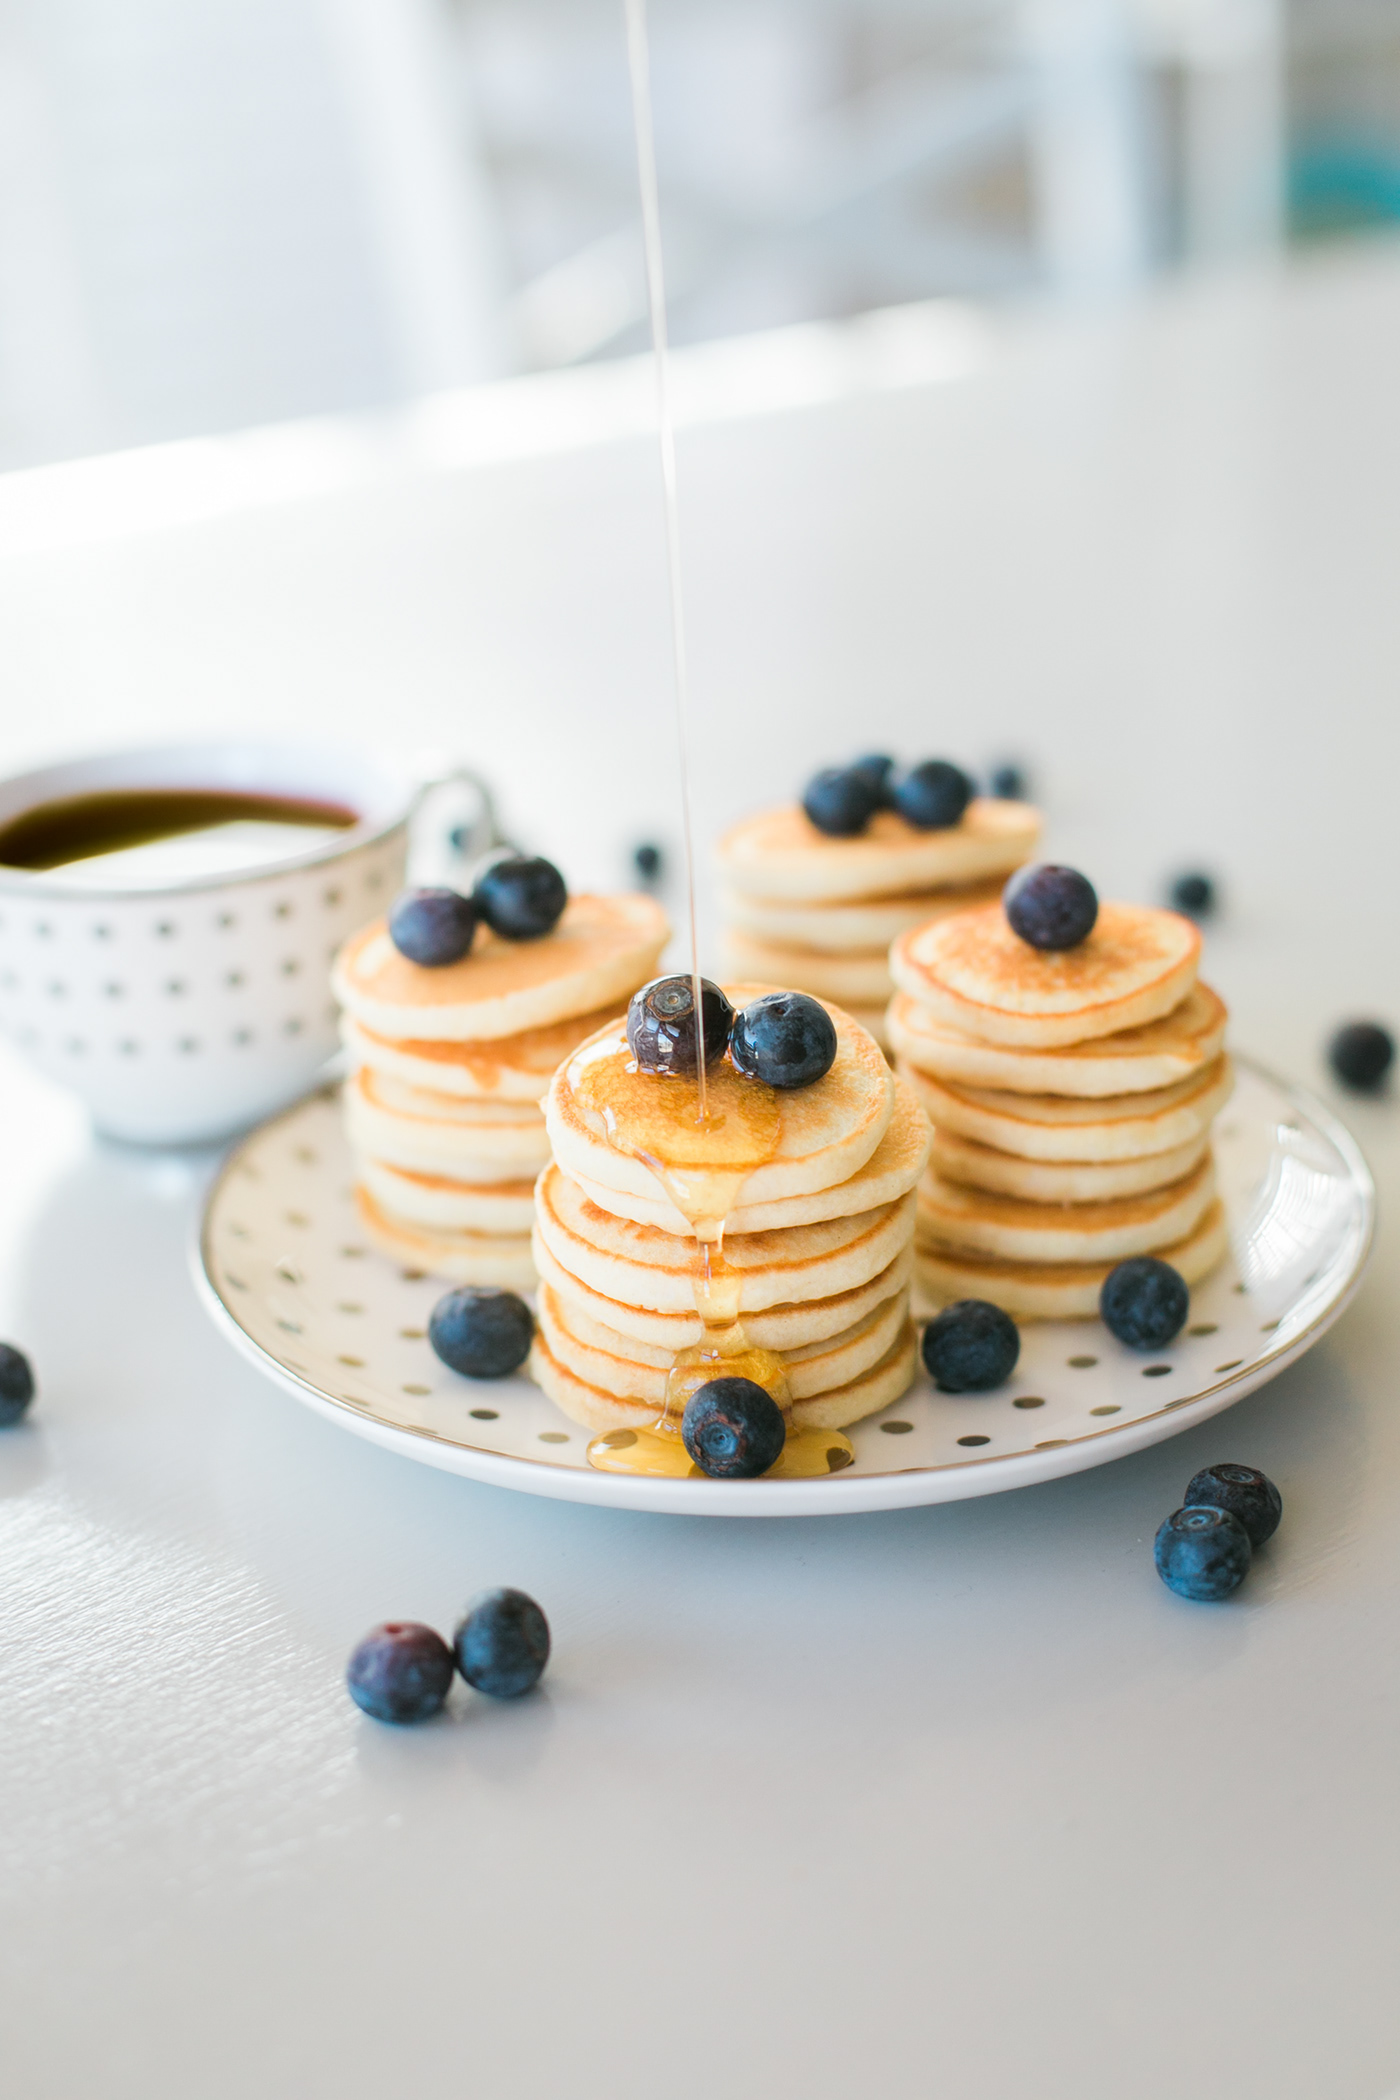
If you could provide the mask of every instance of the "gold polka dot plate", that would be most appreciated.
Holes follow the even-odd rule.
[[[1118,1343],[1098,1321],[1027,1323],[1014,1379],[988,1395],[939,1393],[925,1376],[897,1403],[852,1430],[855,1464],[826,1478],[783,1481],[662,1480],[595,1471],[585,1461],[586,1435],[523,1377],[480,1383],[453,1374],[427,1343],[428,1316],[447,1284],[382,1257],[363,1241],[352,1200],[350,1163],[334,1093],[320,1092],[257,1129],[230,1154],[210,1192],[195,1263],[203,1298],[225,1335],[270,1377],[340,1426],[408,1457],[494,1485],[599,1505],[690,1514],[770,1516],[854,1513],[977,1496],[1083,1470],[1160,1441],[1228,1407],[1298,1359],[1340,1314],[1359,1282],[1374,1227],[1374,1185],[1353,1139],[1321,1104],[1241,1059],[1237,1091],[1215,1130],[1219,1178],[1229,1225],[1230,1253],[1216,1273],[1194,1288],[1188,1325],[1173,1345],[1146,1357]]]

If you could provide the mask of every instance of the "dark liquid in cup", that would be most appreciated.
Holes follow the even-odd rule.
[[[45,803],[0,825],[0,866],[31,871],[52,870],[168,841],[207,834],[213,858],[223,860],[230,870],[267,858],[270,846],[290,855],[314,843],[314,833],[344,830],[358,821],[357,812],[342,804],[297,798],[216,790],[163,788],[103,791]]]

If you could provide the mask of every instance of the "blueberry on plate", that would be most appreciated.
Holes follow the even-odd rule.
[[[988,1301],[965,1299],[946,1306],[926,1327],[921,1345],[924,1365],[940,1390],[952,1393],[987,1391],[1006,1382],[1019,1359],[1020,1337],[1015,1323],[1004,1310]]]
[[[1210,1506],[1226,1510],[1244,1527],[1253,1549],[1259,1548],[1273,1535],[1281,1519],[1282,1501],[1279,1491],[1263,1472],[1253,1467],[1228,1462],[1210,1466],[1193,1476],[1185,1492],[1185,1507]]]
[[[730,1039],[730,1056],[735,1068],[748,1077],[783,1090],[807,1087],[826,1075],[835,1061],[838,1035],[828,1012],[816,999],[801,993],[779,991],[753,1001],[734,1017]]]
[[[1342,1026],[1332,1037],[1328,1049],[1329,1062],[1335,1075],[1346,1085],[1360,1091],[1378,1090],[1390,1071],[1395,1059],[1395,1042],[1390,1032],[1377,1022],[1359,1021]]]
[[[516,1370],[528,1357],[533,1337],[533,1317],[524,1300],[511,1290],[485,1286],[462,1286],[444,1295],[431,1310],[427,1337],[438,1358],[459,1374],[480,1380],[501,1378]]]
[[[1014,763],[1003,763],[992,770],[989,781],[990,793],[995,799],[1024,800],[1028,793],[1027,777],[1022,767]]]
[[[883,800],[883,787],[874,786],[868,775],[851,768],[830,768],[817,773],[808,784],[802,799],[802,807],[810,822],[825,835],[836,837],[856,836],[863,832]]]
[[[1098,898],[1090,882],[1076,870],[1054,864],[1032,862],[1012,875],[1002,892],[1003,909],[1014,932],[1028,944],[1042,951],[1062,951],[1079,945],[1092,931],[1098,915]]]
[[[962,770],[949,762],[935,759],[923,762],[911,768],[900,777],[893,790],[893,803],[899,814],[916,829],[930,830],[950,828],[959,823],[972,796],[972,782]]]
[[[10,1344],[0,1342],[0,1427],[11,1427],[20,1421],[34,1397],[35,1383],[30,1363],[22,1352]]]
[[[876,796],[878,808],[890,806],[891,777],[894,771],[894,759],[888,755],[876,753],[863,756],[852,764],[848,771],[866,780]]]
[[[454,1667],[453,1653],[441,1636],[428,1626],[410,1621],[379,1625],[358,1644],[349,1661],[345,1680],[351,1697],[360,1709],[377,1720],[405,1725],[429,1719],[441,1709],[451,1685]]]
[[[1204,871],[1192,870],[1179,873],[1170,884],[1167,898],[1172,909],[1194,919],[1205,919],[1213,915],[1217,907],[1217,891],[1214,879]]]
[[[1117,1339],[1138,1350],[1150,1351],[1165,1347],[1179,1334],[1189,1312],[1189,1290],[1183,1278],[1170,1264],[1154,1256],[1138,1256],[1120,1261],[1105,1279],[1100,1292],[1100,1317]]]
[[[551,932],[565,909],[569,897],[562,875],[553,864],[544,858],[516,855],[495,860],[479,875],[472,894],[480,913],[493,932],[505,940],[520,941],[540,938]]]
[[[471,1601],[453,1636],[456,1664],[467,1683],[481,1693],[497,1699],[516,1698],[532,1689],[544,1671],[550,1654],[550,1634],[546,1617],[534,1600],[519,1590],[505,1587],[485,1591]]]
[[[1220,1507],[1197,1506],[1178,1509],[1160,1525],[1154,1541],[1154,1561],[1161,1580],[1177,1594],[1192,1601],[1219,1601],[1236,1589],[1249,1570],[1252,1552],[1248,1535],[1238,1519]]]
[[[407,959],[425,968],[445,967],[462,959],[470,950],[480,915],[474,900],[450,888],[422,888],[403,891],[390,910],[388,928],[392,943]]]
[[[786,1440],[786,1424],[781,1410],[766,1389],[753,1380],[740,1376],[719,1377],[698,1388],[688,1401],[682,1420],[682,1440],[694,1464],[709,1477],[725,1479],[755,1478],[763,1474],[779,1459]]]
[[[633,995],[628,1008],[626,1030],[628,1044],[640,1070],[664,1074],[693,1073],[696,1068],[696,1035],[693,979],[688,975],[676,975],[655,979]],[[707,1066],[725,1053],[735,1012],[721,988],[708,979],[700,979],[705,1061]]]

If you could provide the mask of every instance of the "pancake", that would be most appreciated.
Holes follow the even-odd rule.
[[[739,1196],[746,1207],[838,1186],[863,1166],[883,1139],[894,1110],[894,1081],[878,1045],[838,1007],[828,1006],[838,1036],[837,1056],[830,1072],[811,1086],[773,1093],[780,1119],[775,1151],[744,1180]],[[555,1158],[567,1174],[583,1178],[594,1189],[655,1203],[661,1191],[656,1177],[641,1161],[615,1149],[604,1135],[601,1116],[579,1103],[575,1089],[584,1060],[611,1055],[626,1044],[621,1025],[601,1031],[558,1070],[547,1097],[545,1114]],[[696,1125],[664,1131],[672,1182],[683,1183],[688,1169],[708,1165],[705,1136]],[[734,1004],[740,1007],[770,988],[744,984],[724,987]],[[717,1086],[747,1086],[727,1063],[710,1068]],[[648,1083],[658,1088],[679,1087],[688,1082],[658,1076]],[[691,1158],[678,1148],[692,1146]]]
[[[1034,1050],[980,1043],[942,1022],[907,992],[896,992],[887,1014],[887,1033],[902,1063],[943,1079],[1008,1091],[1093,1097],[1159,1089],[1190,1078],[1214,1062],[1223,1048],[1227,1015],[1223,1001],[1199,981],[1170,1013],[1145,1025],[1063,1047]]]
[[[810,1223],[872,1210],[896,1199],[915,1186],[927,1161],[930,1142],[928,1120],[914,1090],[905,1081],[895,1080],[895,1108],[885,1135],[870,1158],[849,1179],[833,1188],[757,1204],[742,1204],[729,1212],[727,1232],[748,1233]],[[651,1197],[602,1188],[576,1172],[569,1177],[592,1202],[618,1216],[677,1235],[689,1234],[689,1225],[655,1181]]]
[[[902,1396],[914,1379],[917,1357],[917,1338],[912,1325],[906,1324],[898,1339],[878,1362],[849,1382],[812,1398],[794,1401],[790,1416],[794,1427],[840,1428],[878,1411]],[[529,1362],[529,1375],[562,1412],[596,1434],[618,1428],[645,1428],[656,1420],[655,1404],[621,1400],[564,1367],[553,1354],[543,1333],[537,1331]]]
[[[364,1157],[357,1162],[357,1177],[383,1211],[396,1221],[435,1229],[462,1230],[491,1235],[529,1235],[534,1221],[534,1178],[481,1184],[396,1167]]]
[[[884,1054],[888,1055],[890,1046],[886,1026],[886,1006],[882,1005],[869,1007],[853,1003],[845,1008],[850,1018],[868,1033]]]
[[[1068,1204],[1097,1202],[1146,1192],[1178,1180],[1196,1168],[1210,1143],[1207,1135],[1170,1151],[1137,1158],[1090,1163],[1044,1161],[1013,1156],[941,1129],[934,1132],[930,1164],[937,1178],[1031,1202]]]
[[[392,1040],[375,1034],[348,1015],[342,1016],[342,1038],[353,1062],[409,1085],[440,1093],[487,1100],[511,1100],[539,1104],[558,1065],[582,1042],[618,1016],[626,1001],[618,1001],[605,1008],[488,1042]]]
[[[654,1311],[688,1313],[693,1310],[698,1243],[617,1217],[594,1203],[554,1164],[541,1177],[536,1190],[536,1230],[560,1266],[601,1296]],[[725,1235],[724,1255],[737,1280],[739,1317],[765,1308],[833,1296],[865,1284],[889,1265],[910,1233],[916,1200],[913,1194],[871,1212],[773,1232]]]
[[[390,940],[385,919],[377,920],[352,937],[340,951],[331,976],[335,997],[362,1027],[390,1041],[494,1041],[622,1002],[654,973],[670,930],[663,910],[650,896],[572,896],[556,928],[542,939],[506,942],[482,927],[465,959],[442,968],[422,968],[401,955]]]
[[[1203,1137],[1233,1089],[1233,1072],[1229,1059],[1223,1056],[1195,1077],[1154,1092],[1094,1098],[1015,1094],[945,1084],[921,1074],[907,1073],[935,1127],[1018,1157],[1054,1161],[1102,1162],[1131,1159],[1175,1149]]]
[[[928,1009],[934,1019],[980,1041],[1040,1050],[1116,1033],[1157,1019],[1179,1006],[1195,981],[1201,938],[1198,928],[1179,914],[1154,908],[1104,903],[1091,935],[1072,949],[1046,952],[1035,949],[1015,935],[1000,904],[945,917],[895,941],[889,961],[895,984]]]
[[[730,928],[722,938],[722,965],[727,975],[755,978],[834,1001],[876,1004],[889,999],[892,988],[886,949],[863,955],[838,955],[810,952],[765,942]]]
[[[518,1181],[536,1173],[549,1161],[549,1142],[542,1115],[521,1104],[496,1104],[493,1120],[463,1121],[461,1112],[471,1104],[450,1097],[439,1109],[433,1096],[420,1096],[424,1112],[411,1113],[383,1102],[381,1076],[363,1067],[346,1082],[344,1097],[346,1127],[352,1147],[361,1154],[390,1165],[435,1173],[460,1172],[462,1179],[479,1182]]]
[[[956,910],[999,899],[1005,878],[999,876],[958,888],[924,890],[848,903],[818,903],[780,902],[731,891],[721,894],[721,912],[727,925],[760,941],[809,953],[886,955],[891,942],[901,934]]]
[[[916,1247],[950,1248],[1006,1261],[1049,1264],[1116,1261],[1135,1255],[1153,1253],[1189,1235],[1216,1197],[1213,1161],[1207,1156],[1192,1172],[1174,1184],[1143,1194],[1094,1203],[1058,1204],[1022,1201],[938,1179],[928,1171],[917,1192]]]
[[[777,1305],[744,1314],[744,1332],[752,1346],[784,1351],[840,1334],[903,1288],[912,1272],[913,1246],[906,1241],[886,1268],[864,1284],[824,1299]],[[540,1232],[537,1222],[532,1244],[537,1273],[552,1289],[598,1324],[624,1336],[662,1348],[671,1356],[702,1341],[703,1327],[693,1306],[679,1312],[650,1309],[614,1300],[583,1283],[556,1260]]]
[[[991,1259],[974,1254],[929,1247],[918,1250],[915,1263],[916,1297],[922,1309],[930,1311],[970,1296],[990,1300],[1018,1319],[1082,1319],[1098,1317],[1100,1288],[1115,1262],[1107,1259],[1071,1264],[1035,1264]],[[1157,1256],[1175,1267],[1189,1285],[1195,1285],[1216,1268],[1229,1248],[1224,1206],[1214,1201],[1189,1233],[1176,1243],[1155,1249]]]
[[[493,1286],[523,1291],[533,1289],[536,1279],[530,1240],[527,1235],[497,1235],[439,1230],[405,1223],[388,1216],[365,1187],[356,1187],[355,1196],[360,1222],[366,1236],[379,1252],[404,1265],[454,1282]]]
[[[942,830],[920,831],[892,811],[877,811],[864,833],[855,838],[832,838],[818,831],[796,804],[753,815],[728,831],[719,842],[717,857],[726,886],[741,895],[786,902],[845,902],[981,881],[995,875],[1008,875],[1032,855],[1040,832],[1040,815],[1029,805],[980,797],[971,802],[959,824]]]
[[[553,1357],[565,1370],[617,1399],[647,1403],[653,1420],[663,1411],[672,1359],[668,1352],[651,1349],[597,1326],[571,1302],[542,1285],[539,1296],[539,1328]],[[849,1382],[878,1362],[898,1339],[908,1319],[907,1293],[901,1291],[841,1334],[783,1354],[792,1399],[807,1399]]]

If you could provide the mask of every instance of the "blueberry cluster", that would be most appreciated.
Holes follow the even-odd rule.
[[[31,1367],[26,1356],[12,1345],[0,1342],[0,1427],[12,1427],[21,1420],[34,1397],[35,1383]]]
[[[456,1670],[472,1688],[492,1698],[516,1698],[533,1688],[544,1671],[550,1652],[550,1633],[544,1613],[528,1595],[510,1587],[483,1592],[468,1605],[449,1645],[433,1628],[418,1622],[390,1622],[373,1629],[353,1650],[345,1679],[351,1698],[363,1711],[379,1721],[407,1724],[428,1720],[443,1707]]]
[[[1273,1535],[1281,1518],[1282,1500],[1278,1490],[1265,1474],[1253,1467],[1226,1462],[1203,1469],[1189,1481],[1182,1506],[1162,1523],[1154,1540],[1154,1560],[1160,1578],[1176,1594],[1193,1601],[1217,1601],[1234,1592],[1250,1569],[1253,1553]]]
[[[709,980],[700,979],[700,1027],[696,1025],[694,980],[686,974],[655,979],[631,997],[626,1026],[628,1044],[640,1070],[662,1075],[692,1073],[697,1069],[697,1041],[702,1042],[706,1066],[727,1054],[740,1074],[783,1091],[809,1086],[829,1072],[837,1051],[836,1029],[824,1005],[806,994],[782,991],[764,995],[737,1013],[720,987]]]
[[[957,826],[974,791],[972,781],[958,766],[940,759],[927,760],[901,771],[887,754],[871,754],[844,768],[828,768],[815,775],[803,793],[802,808],[813,826],[830,837],[852,837],[861,834],[879,809],[893,810],[918,830],[938,830]]]
[[[408,889],[397,898],[389,914],[389,936],[402,955],[422,967],[441,968],[461,960],[469,953],[478,927],[482,922],[501,938],[514,941],[539,939],[554,929],[569,898],[560,870],[543,858],[508,854],[489,863],[477,880],[469,897],[447,887]]]

